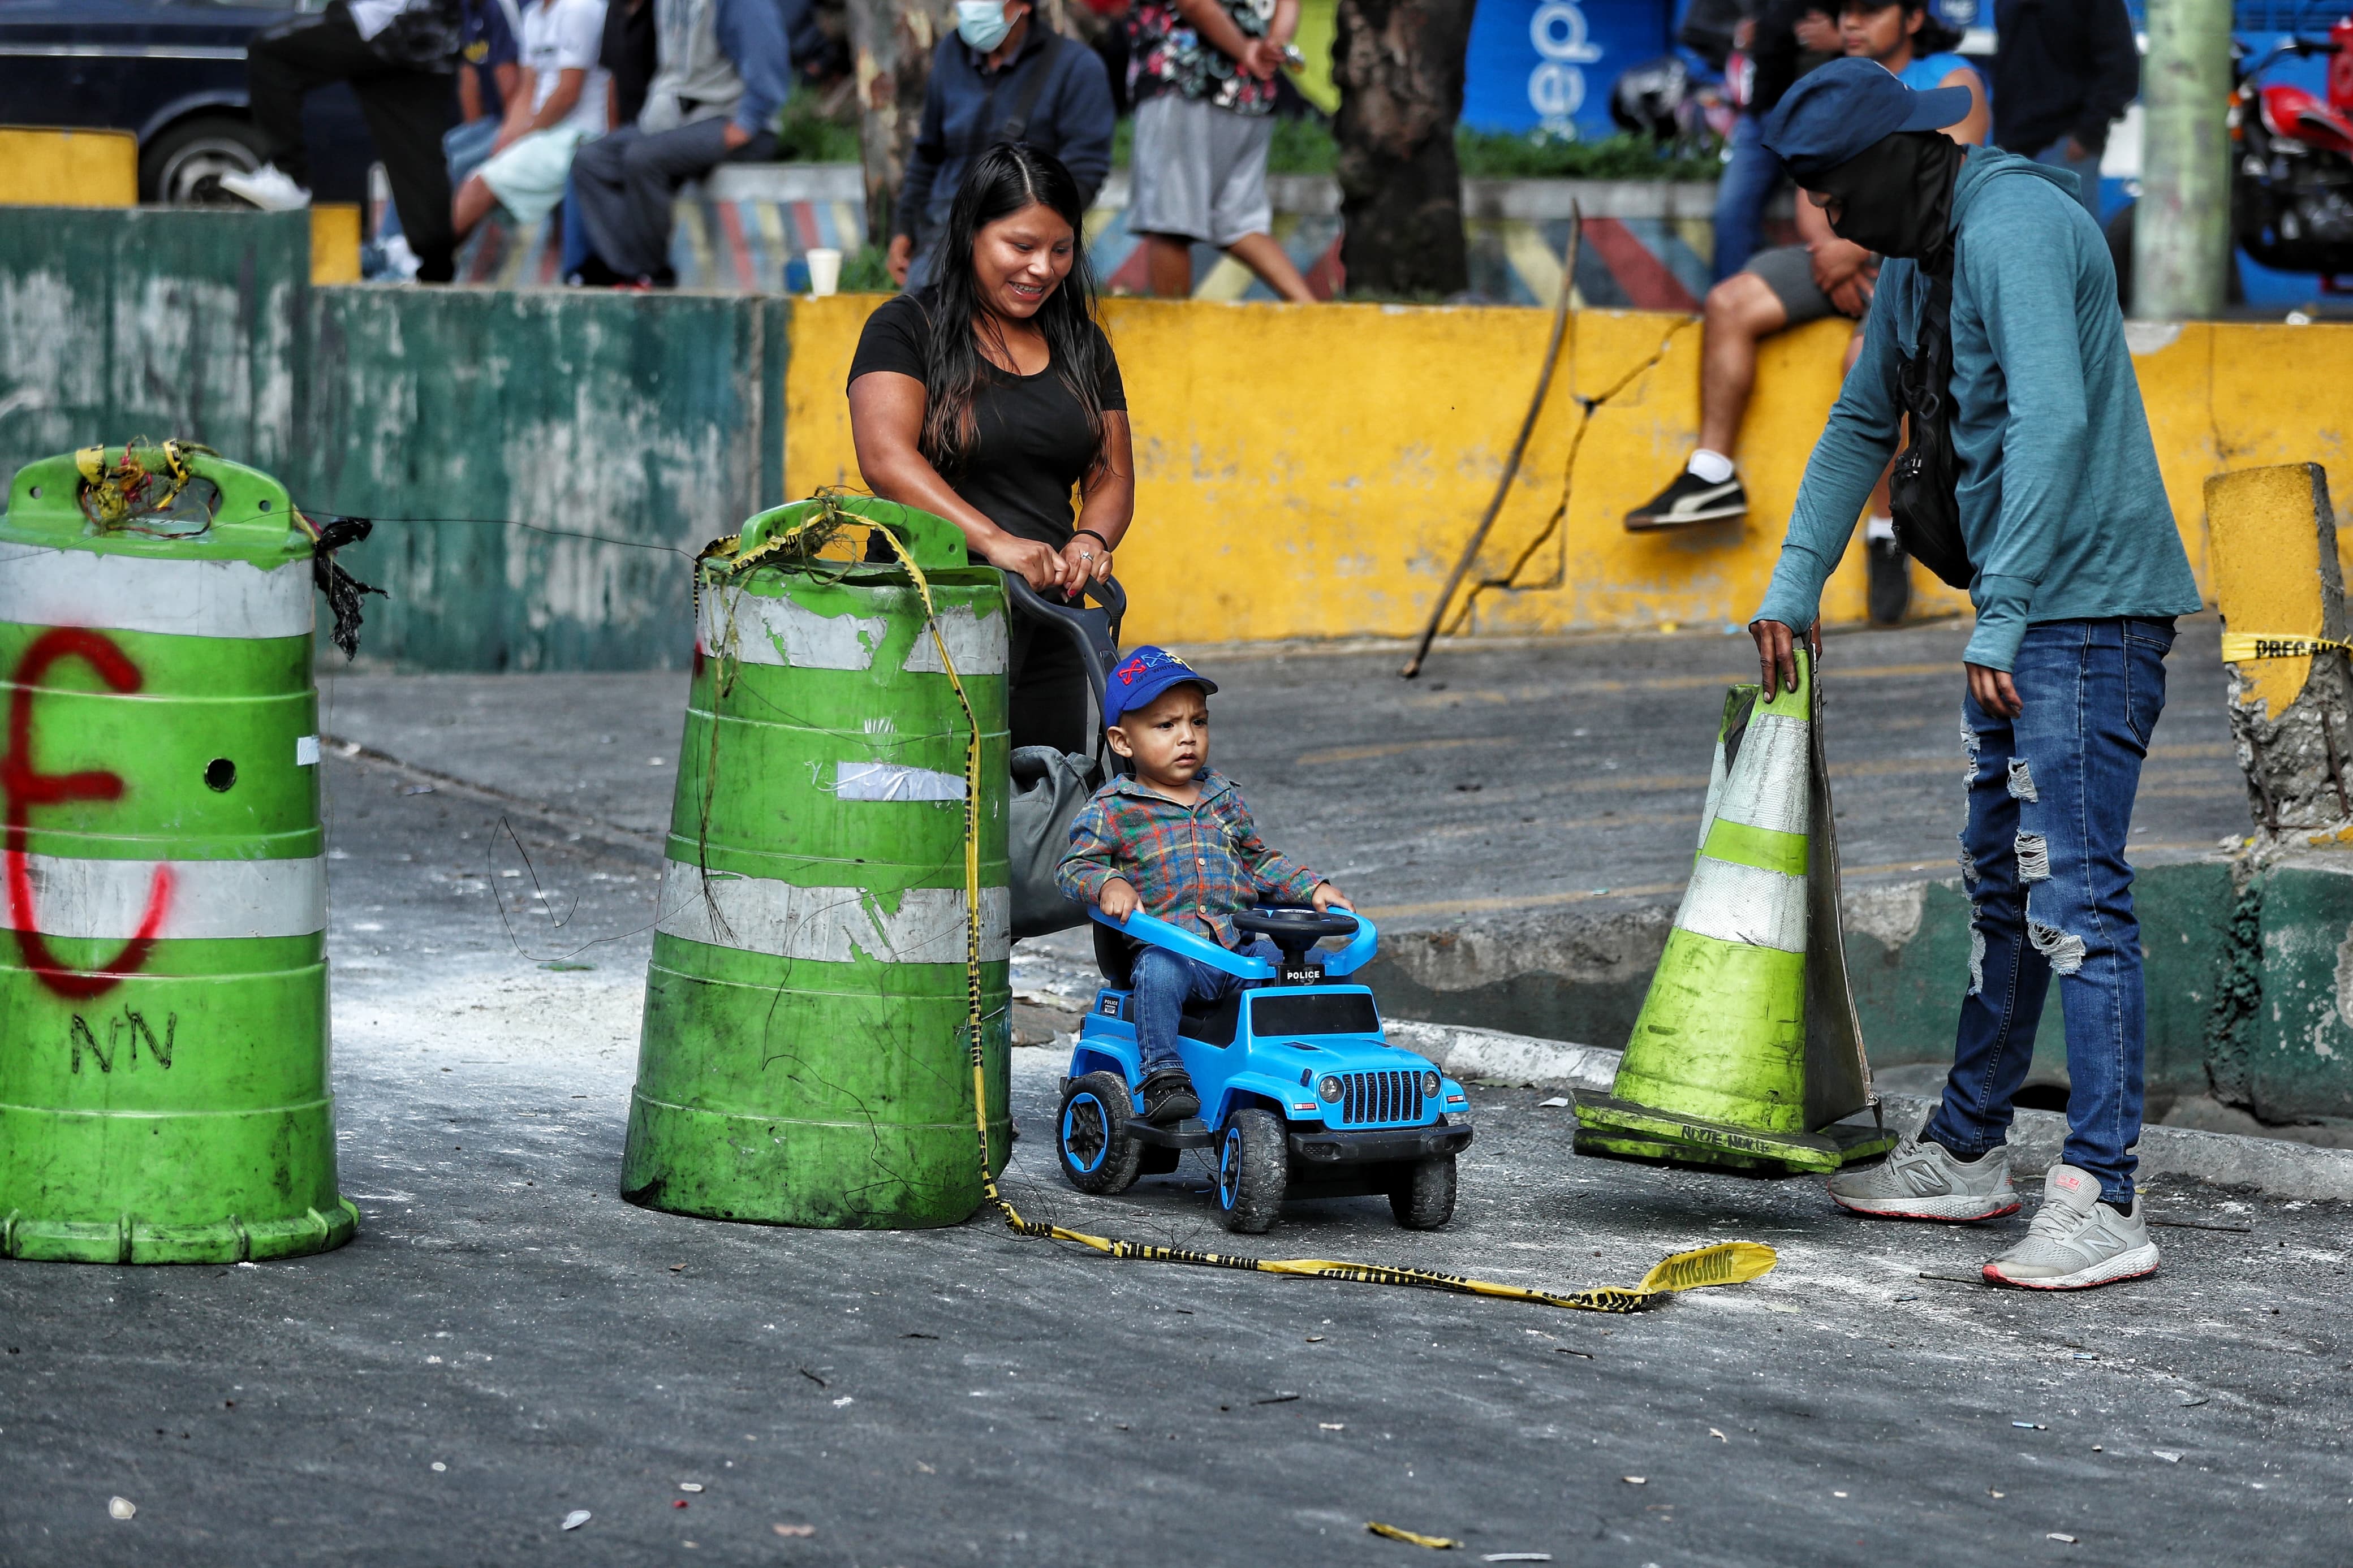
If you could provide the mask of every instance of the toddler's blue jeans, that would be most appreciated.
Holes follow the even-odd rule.
[[[2130,1203],[2143,1107],[2145,1033],[2143,961],[2126,848],[2139,773],[2165,700],[2165,658],[2175,636],[2171,620],[2095,619],[2031,626],[2010,674],[2024,710],[2017,719],[1995,718],[1965,697],[1961,736],[1968,757],[1968,820],[1959,858],[1973,910],[1969,984],[1961,1005],[1953,1068],[1926,1135],[1965,1158],[2003,1144],[2053,973],[2060,977],[2070,1089],[2064,1162],[2095,1175],[2107,1200]]]
[[[1133,1014],[1144,1077],[1166,1069],[1183,1070],[1184,1064],[1176,1047],[1184,1007],[1190,1002],[1216,1002],[1242,988],[1246,982],[1201,962],[1161,948],[1145,946],[1136,954],[1132,972]],[[1261,937],[1236,950],[1239,955],[1280,963],[1280,952],[1271,942]]]

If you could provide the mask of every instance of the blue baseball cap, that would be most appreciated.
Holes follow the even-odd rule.
[[[1111,670],[1103,702],[1105,726],[1116,725],[1125,713],[1145,706],[1173,687],[1188,683],[1199,686],[1206,693],[1218,691],[1218,684],[1198,673],[1182,659],[1158,647],[1147,645],[1134,649]]]
[[[1798,184],[1841,166],[1893,133],[1941,130],[1966,119],[1972,108],[1972,94],[1964,86],[1914,91],[1876,61],[1847,56],[1827,63],[1802,77],[1788,89],[1767,120],[1762,132],[1762,143],[1784,162]]]

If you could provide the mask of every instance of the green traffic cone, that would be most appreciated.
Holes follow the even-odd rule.
[[[1894,1135],[1876,1126],[1840,1126],[1841,1119],[1875,1104],[1846,981],[1838,910],[1837,858],[1810,658],[1799,648],[1795,691],[1736,686],[1728,692],[1694,870],[1609,1096],[1579,1094],[1577,1152],[1780,1171],[1827,1172],[1892,1147]]]

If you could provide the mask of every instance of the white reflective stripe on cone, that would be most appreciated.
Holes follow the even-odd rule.
[[[1807,720],[1788,715],[1767,714],[1751,721],[1716,805],[1716,817],[1753,827],[1803,836],[1810,830],[1810,727]]]
[[[311,570],[301,558],[267,571],[248,562],[153,558],[63,549],[13,546],[0,549],[0,622],[239,639],[264,639],[306,635],[315,624]]]
[[[699,649],[708,657],[722,655],[745,664],[820,669],[861,670],[871,668],[876,650],[890,629],[886,616],[821,615],[783,596],[758,595],[737,588],[707,591],[702,597],[697,633]],[[1002,614],[976,615],[970,605],[953,605],[939,615],[939,631],[959,676],[1003,674],[1009,665],[1007,625]],[[906,673],[944,673],[937,642],[928,626],[918,632],[902,668]],[[908,604],[920,606],[910,588]]]
[[[665,864],[657,931],[683,940],[797,960],[846,963],[861,958],[892,963],[964,963],[965,957],[965,892],[960,889],[922,888],[903,890],[894,910],[886,909],[880,895],[859,889],[797,886],[779,880],[713,872],[705,879],[698,868],[673,861]],[[981,959],[993,963],[1009,958],[1010,890],[997,887],[982,889]]]
[[[1806,879],[1702,856],[1695,860],[1694,873],[1673,923],[1683,930],[1723,941],[1803,954],[1807,940]]]
[[[312,573],[307,560],[296,559],[267,572],[247,561],[158,558],[78,550],[11,545],[0,548],[0,622],[248,640],[304,636],[314,626]]]
[[[307,935],[326,928],[326,878],[324,858],[259,860],[125,860],[71,858],[29,854],[22,857],[31,900],[29,928],[47,937],[127,941],[140,934],[159,895],[164,908],[153,935],[161,940],[237,939]],[[5,924],[18,929],[22,915],[11,892]],[[16,856],[9,856],[8,881],[14,887]]]

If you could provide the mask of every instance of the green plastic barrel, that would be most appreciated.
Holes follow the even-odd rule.
[[[697,643],[622,1171],[622,1197],[649,1207],[707,1217],[814,1226],[896,1228],[952,1225],[968,1217],[983,1197],[967,1035],[965,763],[969,731],[911,577],[896,566],[830,561],[729,570],[717,561],[702,565]],[[1009,953],[1006,595],[996,570],[968,566],[960,533],[943,520],[886,502],[799,503],[753,518],[740,537],[745,555],[828,504],[902,529],[931,584],[948,654],[976,714],[982,740],[980,943],[991,1171],[1001,1168],[1008,1141]]]
[[[319,800],[311,547],[281,486],[259,472],[201,453],[185,459],[193,479],[164,511],[115,516],[68,456],[20,469],[0,530],[0,664],[8,707],[5,762],[6,931],[0,933],[0,1254],[17,1258],[140,1263],[259,1260],[324,1250],[351,1238],[358,1215],[337,1193],[324,958],[325,877]],[[166,468],[161,451],[141,452],[150,468]]]

